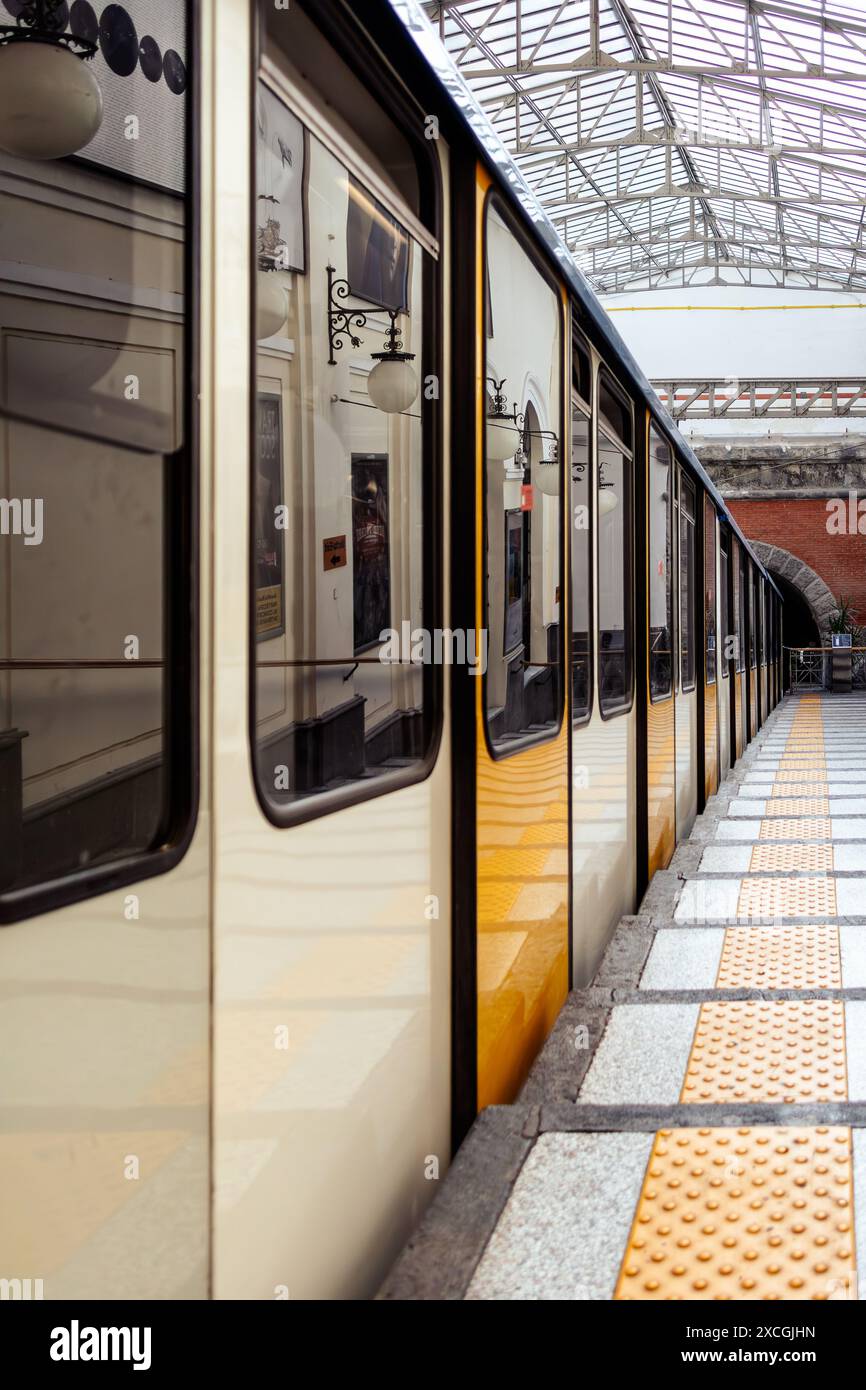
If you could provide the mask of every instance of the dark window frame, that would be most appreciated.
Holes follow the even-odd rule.
[[[251,781],[260,809],[269,823],[286,830],[427,780],[436,765],[441,745],[444,717],[444,682],[441,667],[430,662],[422,667],[423,711],[430,711],[425,753],[406,769],[352,782],[336,791],[314,792],[286,806],[275,805],[261,784],[257,768],[257,726],[254,508],[251,504],[247,536],[247,589],[248,735]],[[394,83],[382,87],[377,59],[351,20],[352,33],[345,32],[324,13],[319,16],[303,5],[304,12],[351,73],[367,84],[373,100],[405,137],[416,158],[420,205],[419,218],[441,245],[443,195],[442,168],[430,141],[423,138],[425,112],[406,89]],[[422,608],[429,631],[443,626],[442,564],[443,550],[441,411],[421,390],[422,430],[422,512],[429,544],[423,556]],[[423,254],[422,317],[429,355],[418,365],[421,379],[425,368],[442,380],[443,305],[445,292],[441,259]],[[259,3],[250,4],[251,76],[248,106],[249,154],[248,226],[251,248],[256,246],[257,224],[256,96],[264,49]],[[248,487],[252,505],[256,448],[256,384],[257,380],[255,258],[249,255],[250,298],[247,340],[249,346]],[[302,111],[288,100],[287,104],[310,135]]]
[[[729,591],[730,581],[731,537],[724,526],[720,524],[718,541],[719,557],[719,580],[717,601],[719,613],[719,623],[721,631],[717,636],[717,671],[721,668],[721,678],[725,680],[730,678],[730,658],[725,656],[727,641],[731,633],[725,630],[730,627],[731,613],[730,595]],[[721,659],[719,655],[718,636],[721,636]],[[723,574],[722,555],[724,555],[724,572]]]
[[[703,498],[704,504],[704,579],[706,583],[707,573],[708,535],[712,537],[712,610],[715,645],[713,649],[713,675],[709,675],[709,658],[710,650],[708,644],[709,633],[706,626],[706,594],[701,595],[705,610],[704,653],[704,680],[706,686],[715,686],[718,680],[719,665],[718,618],[719,601],[718,564],[717,512],[709,494],[705,493]]]
[[[200,522],[200,416],[199,412],[201,277],[201,7],[198,0],[187,0],[186,29],[189,80],[184,97],[185,104],[183,293],[186,309],[183,338],[183,443],[173,454],[164,455],[163,591],[164,673],[163,689],[166,814],[158,843],[150,848],[0,894],[0,926],[6,926],[67,907],[170,872],[183,860],[195,834],[199,810],[200,736]],[[72,155],[67,162],[73,166],[84,162]],[[82,438],[81,430],[68,432]]]
[[[628,468],[623,468],[624,481],[628,480],[628,508],[626,512],[624,496],[624,564],[623,568],[624,602],[624,651],[629,661],[629,686],[627,698],[615,705],[604,705],[600,679],[597,684],[599,714],[604,721],[627,715],[633,707],[635,696],[635,669],[634,652],[635,620],[634,577],[635,558],[634,535],[634,502],[636,459],[634,450],[635,432],[635,404],[605,362],[597,363],[594,383],[596,407],[593,432],[593,492],[597,487],[600,452],[598,434],[603,433],[608,443],[621,450]],[[600,404],[603,381],[625,408],[625,417],[630,424],[631,443],[627,444],[615,434],[610,426],[604,427]],[[595,615],[595,648],[600,672],[602,650],[600,636],[600,609]],[[596,539],[595,592],[599,597],[601,592],[598,570],[600,551]]]
[[[482,234],[481,260],[482,274],[486,276],[488,263],[488,232],[490,205],[494,202],[504,224],[555,296],[558,308],[560,342],[558,455],[560,462],[559,590],[560,594],[560,615],[558,639],[558,709],[556,723],[543,732],[521,735],[510,741],[505,749],[496,745],[490,735],[487,698],[488,678],[486,669],[481,678],[482,724],[486,749],[492,760],[500,761],[519,755],[527,749],[555,741],[560,735],[566,715],[566,653],[565,635],[570,614],[563,620],[570,594],[567,571],[567,557],[563,534],[566,499],[566,474],[564,441],[570,440],[569,421],[571,395],[565,373],[565,334],[568,328],[562,285],[537,246],[528,235],[507,202],[507,195],[492,181],[485,193],[480,211]],[[491,612],[489,599],[487,558],[489,542],[487,511],[488,462],[483,424],[487,405],[488,341],[486,333],[482,332],[482,390],[476,406],[482,413],[480,439],[482,469],[481,486],[482,526],[480,562],[482,577],[481,610],[483,627],[489,630]],[[570,682],[571,674],[569,666],[567,677]]]
[[[572,326],[572,389],[568,423],[570,443],[575,408],[585,417],[588,429],[587,488],[587,502],[589,514],[588,540],[589,550],[586,572],[588,611],[587,649],[587,701],[585,710],[575,715],[573,701],[573,677],[574,653],[571,649],[569,696],[573,728],[578,728],[590,722],[594,713],[595,690],[595,624],[594,620],[595,576],[594,554],[596,521],[592,481],[594,476],[594,436],[592,403],[584,397],[580,388],[584,383],[589,387],[588,396],[592,396],[592,357],[588,344],[584,348],[578,329]],[[572,612],[574,577],[573,557],[574,553],[573,518],[574,499],[571,490],[572,478],[565,479],[568,486],[570,513],[568,560],[569,580],[568,590],[569,612]],[[579,377],[578,357],[585,360],[588,378],[575,379]],[[571,464],[571,449],[569,455],[569,468]]]
[[[653,434],[667,447],[669,476],[667,512],[667,554],[670,558],[666,580],[666,597],[667,613],[670,619],[669,638],[671,643],[670,682],[669,688],[665,694],[653,694],[651,674],[650,624],[652,575],[650,569],[652,555],[651,530],[647,539],[647,590],[648,594],[647,609],[647,646],[648,664],[647,677],[650,703],[654,705],[664,703],[675,698],[677,686],[676,682],[674,652],[676,626],[673,597],[673,588],[675,568],[674,519],[674,473],[677,465],[670,442],[650,417],[648,429],[647,485],[651,476]],[[651,517],[648,512],[647,526],[651,528]]]
[[[695,648],[697,627],[695,612],[695,589],[697,504],[698,492],[695,483],[681,464],[677,476],[678,528],[678,601],[677,606],[679,689],[682,694],[692,693],[697,687],[697,665]],[[683,645],[683,580],[685,576],[686,582],[686,615],[690,640],[686,649]],[[690,561],[688,569],[684,576],[683,525],[689,526],[690,545],[687,552]],[[683,503],[684,488],[690,491],[692,500],[691,514],[684,512]],[[687,650],[690,658],[690,668],[687,675],[684,664],[684,655]]]

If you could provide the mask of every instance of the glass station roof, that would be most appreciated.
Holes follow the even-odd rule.
[[[724,284],[866,291],[866,0],[859,4],[817,0],[442,0],[424,5],[445,45],[580,265],[600,293],[686,285]]]

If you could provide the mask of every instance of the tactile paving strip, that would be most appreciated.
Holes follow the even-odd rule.
[[[656,1135],[614,1297],[618,1300],[821,1300],[855,1296],[851,1132],[843,1127],[791,1128],[719,1128],[663,1130]]]
[[[840,1001],[816,1000],[759,1002],[739,1001],[705,1003],[701,1006],[681,1097],[682,1103],[695,1103],[840,1101],[847,1099],[844,1008]]]
[[[787,766],[776,771],[775,777],[776,781],[785,783],[800,782],[812,780],[826,780],[826,776],[824,779],[808,778],[804,777],[803,773],[808,771],[815,772],[826,772],[826,768],[813,764],[802,767],[798,766],[794,768]]]
[[[832,872],[834,867],[833,844],[795,844],[773,845],[756,844],[751,853],[750,872],[782,873],[793,872]]]
[[[829,803],[826,797],[801,798],[795,797],[780,797],[771,799],[772,810],[774,814],[790,816],[825,816],[829,814]]]
[[[810,878],[776,878],[754,879],[746,877],[741,880],[736,914],[738,919],[785,917],[831,917],[836,915],[835,879],[815,876]]]
[[[842,984],[840,940],[836,926],[809,925],[734,928],[726,929],[716,982],[717,989],[803,989],[840,988]]]
[[[759,834],[760,840],[792,840],[796,841],[813,840],[829,840],[831,836],[831,823],[828,816],[809,818],[782,818],[762,819]]]
[[[773,800],[783,797],[795,797],[800,798],[804,797],[825,796],[829,794],[827,781],[820,782],[778,783],[772,784],[770,796]],[[809,774],[800,774],[804,776]]]

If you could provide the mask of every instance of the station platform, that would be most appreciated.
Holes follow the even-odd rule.
[[[481,1112],[432,1206],[380,1292],[385,1299],[816,1300],[866,1298],[866,695],[811,694],[787,697],[768,720],[664,871],[655,875],[637,915],[621,920],[591,988],[571,994],[516,1103]]]

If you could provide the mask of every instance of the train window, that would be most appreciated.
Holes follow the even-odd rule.
[[[172,48],[173,71],[140,84],[107,58],[105,42],[81,69],[91,94],[81,95],[72,132],[47,107],[36,126],[7,119],[3,139],[2,306],[0,565],[0,920],[14,920],[173,867],[191,832],[194,803],[193,601],[194,583],[191,432],[193,298],[191,208],[191,4],[155,10],[152,44]],[[3,18],[51,8],[65,27],[69,7],[9,5]],[[143,139],[130,138],[130,123],[140,123]],[[90,110],[102,112],[83,133]]]
[[[673,688],[673,518],[672,458],[670,446],[652,425],[649,438],[649,605],[649,679],[650,699],[654,702],[670,696]]]
[[[589,406],[591,399],[591,360],[590,355],[586,347],[575,332],[573,336],[572,353],[572,377],[574,390],[584,403]]]
[[[251,481],[251,724],[256,784],[263,810],[280,825],[308,818],[425,776],[435,744],[442,662],[482,660],[470,637],[462,648],[436,627],[433,404],[420,386],[425,376],[438,370],[435,354],[436,245],[425,219],[436,202],[422,119],[393,94],[399,118],[385,112],[296,6],[284,11],[261,5],[263,55],[255,93],[254,236],[252,278],[254,288]],[[349,93],[355,124],[340,116]],[[327,118],[311,82],[328,98]]]
[[[689,692],[695,685],[695,491],[693,483],[680,468],[679,475],[679,615],[681,689]]]
[[[597,430],[598,541],[597,550],[599,699],[603,717],[625,712],[631,706],[633,685],[632,518],[633,460],[631,450],[632,428],[631,407],[603,369],[599,377],[599,414]]]
[[[714,684],[716,680],[716,655],[717,643],[716,620],[716,516],[715,509],[709,498],[705,498],[704,513],[704,564],[705,580],[704,584],[705,678],[707,685]]]
[[[755,668],[757,664],[758,638],[759,610],[757,599],[757,572],[754,566],[749,561],[749,643],[750,667]]]
[[[720,622],[720,668],[722,679],[729,678],[730,652],[729,574],[729,544],[727,533],[722,529],[720,533],[720,571],[719,576],[720,592],[719,596]]]
[[[766,666],[770,658],[772,628],[771,623],[771,595],[769,583],[762,578],[763,612],[762,637],[762,665]]]
[[[562,468],[561,461],[562,367],[561,306],[557,293],[540,270],[498,198],[488,201],[485,229],[487,276],[486,374],[487,382],[485,485],[487,666],[484,685],[487,734],[494,752],[505,753],[532,740],[548,737],[559,728],[562,711],[562,628],[560,610],[562,583]]]
[[[581,387],[585,386],[589,395],[589,383],[582,380],[583,362],[588,366],[589,358],[575,341],[573,356],[573,380],[575,392],[572,398],[571,512],[572,522],[571,540],[572,668],[572,719],[578,722],[588,717],[592,704],[592,642],[591,638],[592,582],[591,481],[590,466],[590,419],[588,407],[583,404]]]
[[[747,617],[747,595],[746,556],[740,545],[738,571],[737,590],[735,595],[736,607],[736,672],[743,672],[746,668],[745,628]]]

